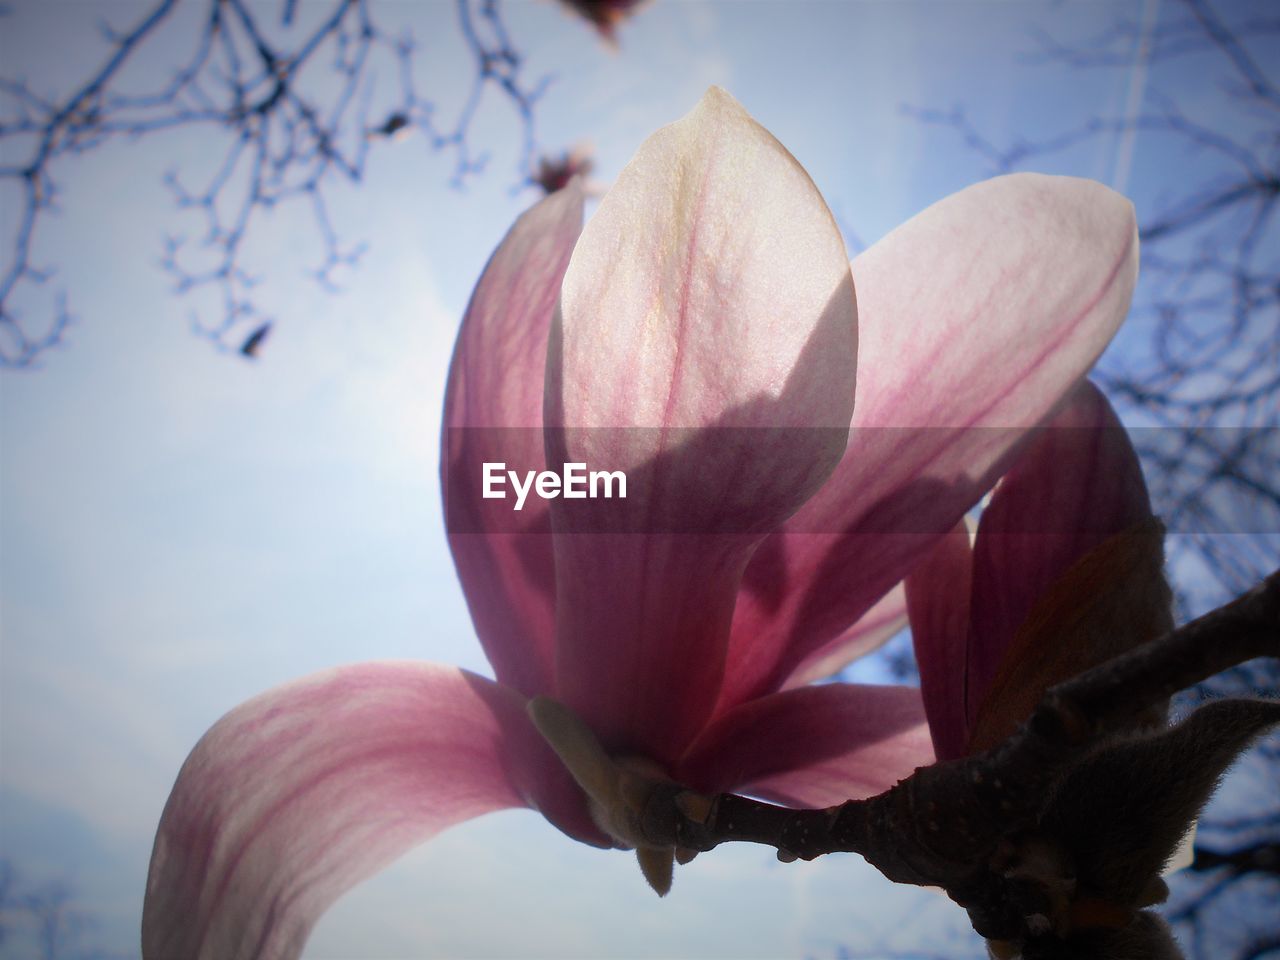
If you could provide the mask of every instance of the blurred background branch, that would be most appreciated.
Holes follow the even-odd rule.
[[[33,960],[122,960],[129,955],[103,948],[95,937],[96,918],[78,904],[73,886],[63,878],[37,883],[21,876],[8,860],[0,858],[0,955],[16,957],[29,957]]]
[[[1072,148],[1110,137],[1116,146],[1112,185],[1136,200],[1142,245],[1141,272],[1133,313],[1117,345],[1094,373],[1133,430],[1154,502],[1174,535],[1170,541],[1173,578],[1183,617],[1205,610],[1253,584],[1280,559],[1280,288],[1280,227],[1276,219],[1280,183],[1280,14],[1255,6],[1230,20],[1207,0],[1184,0],[1163,4],[1146,0],[1137,19],[1118,16],[1110,30],[1070,43],[1039,32],[1028,62],[1051,69],[1129,71],[1127,103],[1117,116],[1093,116],[1081,124],[1040,137],[998,144],[986,138],[965,109],[904,108],[912,117],[955,135],[995,173],[1032,169],[1089,175],[1069,168]],[[1205,102],[1180,102],[1160,90],[1161,69],[1203,77]],[[1176,155],[1185,161],[1162,169],[1158,158]],[[1188,162],[1199,174],[1187,177]]]
[[[33,251],[43,221],[58,209],[60,171],[114,141],[149,141],[196,128],[217,133],[216,161],[211,174],[198,179],[173,168],[165,178],[177,209],[197,212],[204,224],[202,237],[171,236],[164,241],[161,263],[180,295],[211,288],[222,305],[216,316],[192,317],[196,331],[221,347],[251,357],[261,349],[273,322],[254,303],[253,289],[270,265],[246,263],[246,239],[266,214],[283,203],[306,207],[323,251],[311,274],[323,288],[333,288],[341,270],[358,262],[365,244],[345,241],[331,218],[326,197],[337,183],[359,184],[365,178],[369,152],[380,144],[413,136],[453,158],[452,183],[460,186],[483,170],[489,158],[469,137],[481,104],[494,100],[505,103],[521,132],[517,169],[522,182],[535,181],[535,109],[551,78],[526,79],[521,54],[507,31],[499,0],[454,0],[458,27],[474,68],[462,107],[446,116],[438,100],[420,90],[415,74],[416,42],[408,32],[395,33],[380,21],[395,5],[377,6],[369,0],[329,0],[251,5],[247,0],[204,0],[196,19],[188,5],[178,16],[176,0],[160,0],[140,21],[123,30],[104,22],[98,26],[106,49],[104,62],[70,90],[47,92],[19,77],[0,77],[0,189],[13,204],[12,245],[0,273],[0,366],[29,367],[68,335],[75,295],[58,289],[51,314],[24,311],[24,294],[54,281],[57,266],[39,261]],[[187,51],[165,82],[139,85],[130,67],[167,49]],[[378,69],[397,78],[395,92],[374,97]]]
[[[1169,572],[1183,619],[1254,583],[1280,563],[1280,228],[1276,225],[1280,179],[1280,15],[1246,4],[1231,17],[1207,0],[1144,1],[1137,19],[1118,15],[1108,30],[1070,41],[1039,31],[1025,61],[1036,67],[1074,71],[1118,70],[1129,73],[1124,110],[1031,138],[997,144],[963,108],[905,107],[905,113],[956,138],[995,174],[1030,169],[1091,176],[1073,167],[1073,149],[1111,139],[1116,149],[1111,185],[1134,198],[1139,220],[1143,262],[1133,312],[1119,343],[1093,374],[1116,403],[1141,455],[1153,502],[1169,526]],[[1280,744],[1274,733],[1246,753],[1200,820],[1193,866],[1170,877],[1171,897],[1165,911],[1189,956],[1201,960],[1243,960],[1280,956],[1273,916],[1280,889]],[[1261,659],[1212,678],[1181,698],[1182,708],[1223,696],[1273,696],[1280,687],[1280,663]],[[1180,101],[1161,90],[1162,70],[1203,77],[1204,102]],[[900,638],[886,650],[888,668],[905,679],[916,675],[909,648]],[[1177,155],[1180,162],[1162,166],[1159,158]]]

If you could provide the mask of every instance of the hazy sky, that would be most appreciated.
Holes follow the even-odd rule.
[[[153,829],[179,765],[200,735],[224,712],[257,692],[321,668],[365,659],[424,658],[489,672],[473,634],[442,532],[436,459],[443,379],[458,320],[486,258],[533,192],[515,192],[516,128],[497,99],[484,111],[475,136],[494,155],[489,171],[460,192],[448,187],[453,162],[412,140],[375,153],[365,185],[333,192],[332,217],[343,237],[371,247],[338,296],[322,293],[304,277],[319,253],[304,213],[286,207],[262,224],[246,261],[269,273],[258,302],[279,319],[258,363],[218,353],[190,333],[186,314],[201,302],[174,298],[157,264],[164,234],[198,229],[176,212],[160,181],[166,170],[207,171],[212,135],[203,131],[112,146],[62,167],[62,216],[43,222],[36,251],[56,263],[78,321],[67,344],[30,373],[3,376],[0,735],[0,850],[25,879],[69,877],[101,927],[92,936],[112,949],[133,950]],[[929,203],[987,174],[985,163],[953,135],[903,115],[902,104],[967,110],[994,141],[1045,136],[1098,113],[1116,116],[1143,98],[1142,70],[1075,71],[1023,62],[1035,27],[1066,40],[1098,34],[1118,15],[1160,17],[1160,3],[658,1],[622,29],[620,50],[607,50],[586,27],[549,1],[508,3],[508,25],[532,75],[556,74],[537,115],[540,140],[553,149],[589,140],[606,183],[650,131],[687,113],[710,83],[727,88],[804,163],[851,237],[868,243]],[[831,956],[839,945],[898,947],[965,927],[958,912],[928,894],[890,888],[852,858],[780,866],[761,848],[721,849],[680,870],[671,896],[659,903],[628,856],[572,844],[531,812],[494,815],[447,832],[348,896],[320,923],[307,952],[312,957],[726,957]],[[0,70],[60,93],[106,55],[93,23],[132,24],[145,4],[19,1],[0,23]],[[451,2],[396,3],[377,8],[385,24],[407,23],[422,40],[420,89],[456,106],[470,77]],[[1058,160],[1062,168],[1126,188],[1149,165],[1193,160],[1143,155],[1142,146],[1102,137]],[[17,213],[13,196],[3,195],[6,230]],[[173,48],[139,69],[163,68]]]

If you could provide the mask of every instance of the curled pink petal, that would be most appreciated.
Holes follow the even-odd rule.
[[[828,484],[772,537],[786,540],[781,548],[762,544],[760,556],[785,555],[790,588],[781,604],[756,592],[744,594],[736,613],[729,669],[735,681],[722,694],[721,709],[777,687],[801,659],[849,627],[959,520],[1009,466],[1026,429],[1044,422],[1097,358],[1126,314],[1136,276],[1138,244],[1132,205],[1097,182],[1019,173],[978,184],[939,202],[868,249],[853,264],[859,304],[858,398],[846,454]]]
[[[788,805],[823,807],[880,793],[934,758],[919,690],[913,687],[841,684],[835,683],[788,690],[744,704],[719,717],[698,739],[680,765],[680,779],[705,792],[730,791],[745,792]]]
[[[1127,434],[1105,397],[1091,382],[1081,383],[1070,402],[1035,440],[1000,483],[981,519],[975,545],[967,716],[971,723],[1008,647],[1033,606],[1066,570],[1109,538],[1153,516],[1139,461]]]
[[[545,468],[542,431],[543,389],[548,334],[565,270],[582,225],[583,195],[576,180],[523,213],[493,254],[474,292],[458,337],[446,390],[441,457],[442,485],[451,550],[479,637],[498,679],[528,695],[550,691],[554,635],[554,575],[549,521],[545,501],[534,498],[520,514],[513,514],[509,501],[483,498],[483,463],[502,463],[521,474]]]
[[[493,810],[533,804],[590,842],[604,842],[589,820],[568,775],[526,720],[523,699],[512,691],[458,669],[418,663],[371,663],[328,671],[282,686],[243,704],[222,718],[199,742],[184,765],[163,813],[153,850],[142,924],[143,952],[147,960],[282,960],[299,956],[314,922],[342,892],[448,826]]]
[[[906,593],[914,647],[921,680],[921,689],[935,752],[940,760],[949,760],[965,755],[969,730],[967,700],[971,592],[973,575],[973,560],[968,527],[961,521],[952,532],[942,538],[911,572],[906,581]]]
[[[842,454],[853,400],[857,309],[839,230],[816,189],[793,157],[726,94],[713,88],[691,114],[647,139],[585,228],[564,281],[560,316],[549,347],[546,401],[549,463],[579,462],[591,469],[625,471],[626,501],[553,501],[557,579],[557,673],[561,695],[612,748],[636,750],[662,760],[677,756],[714,707],[737,587],[750,550],[760,537],[790,515],[826,478]]]

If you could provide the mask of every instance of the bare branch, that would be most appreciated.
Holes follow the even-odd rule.
[[[1175,692],[1255,657],[1280,657],[1280,575],[1279,571],[1252,590],[1223,607],[1050,689],[1027,721],[1003,743],[987,752],[922,768],[882,795],[823,810],[794,810],[727,793],[705,800],[675,784],[654,794],[646,824],[653,842],[704,851],[732,839],[776,846],[781,860],[810,859],[831,852],[857,852],[893,882],[940,887],[967,909],[976,932],[991,939],[1024,942],[1048,935],[1059,927],[1058,914],[1077,905],[1056,902],[1053,885],[1059,866],[1074,888],[1076,871],[1087,867],[1079,837],[1097,834],[1095,805],[1120,783],[1119,771],[1146,770],[1179,786],[1154,785],[1160,804],[1173,804],[1167,812],[1136,802],[1130,815],[1143,818],[1142,836],[1157,836],[1149,820],[1167,820],[1164,840],[1140,852],[1151,857],[1151,882],[1181,835],[1237,752],[1267,727],[1280,722],[1280,700],[1224,700],[1209,704],[1169,730],[1138,732],[1133,724]],[[1137,882],[1124,896],[1092,910],[1114,909],[1121,917],[1115,929],[1128,929],[1137,908],[1164,899]],[[1049,865],[1029,872],[1018,866],[1030,848]],[[1108,843],[1106,856],[1134,857]],[[1165,936],[1158,925],[1148,932],[1155,942]],[[1071,799],[1085,797],[1079,810]]]
[[[923,123],[948,129],[996,173],[1032,168],[1061,168],[1062,158],[1079,145],[1140,137],[1140,148],[1188,158],[1204,173],[1188,177],[1182,165],[1172,165],[1165,181],[1143,181],[1138,197],[1143,264],[1131,324],[1151,332],[1145,343],[1130,339],[1123,351],[1113,351],[1094,374],[1131,425],[1156,429],[1134,431],[1154,501],[1176,539],[1171,542],[1171,563],[1194,562],[1199,596],[1189,595],[1184,579],[1178,598],[1184,614],[1222,600],[1260,577],[1280,555],[1280,446],[1275,432],[1280,422],[1280,246],[1277,204],[1280,197],[1280,154],[1276,152],[1280,99],[1273,54],[1280,41],[1280,17],[1258,9],[1229,22],[1209,0],[1183,0],[1158,7],[1158,17],[1139,21],[1121,16],[1101,34],[1066,44],[1040,33],[1032,63],[1074,69],[1132,69],[1139,58],[1152,69],[1145,98],[1122,116],[1095,116],[1056,134],[999,144],[983,134],[961,106],[948,110],[904,108]],[[1217,86],[1225,93],[1215,111],[1192,118],[1161,85],[1164,77],[1196,77],[1199,87]],[[1215,534],[1251,533],[1225,549]]]
[[[0,79],[0,142],[7,142],[6,157],[27,149],[25,160],[0,167],[0,187],[20,194],[11,263],[0,276],[0,366],[28,367],[65,338],[73,319],[59,290],[53,316],[43,321],[26,316],[21,308],[32,289],[51,282],[53,270],[32,260],[42,221],[55,209],[59,177],[70,161],[115,140],[148,141],[174,132],[198,130],[220,144],[220,163],[196,183],[175,169],[165,179],[178,209],[196,212],[205,222],[201,238],[169,237],[164,243],[161,264],[181,294],[210,289],[221,302],[220,316],[195,320],[196,330],[222,348],[252,355],[245,347],[256,332],[274,322],[254,303],[253,288],[262,280],[245,265],[246,241],[266,212],[290,203],[308,212],[322,248],[312,278],[325,289],[336,289],[338,273],[358,262],[366,246],[342,242],[329,213],[328,197],[336,184],[362,182],[371,148],[416,133],[430,149],[453,155],[452,182],[459,186],[484,169],[488,156],[475,152],[469,137],[479,105],[495,96],[508,103],[523,134],[516,181],[524,183],[533,175],[535,107],[549,81],[525,82],[522,60],[506,30],[498,0],[455,0],[461,35],[475,66],[469,95],[454,120],[443,120],[441,104],[419,93],[414,76],[415,41],[407,33],[394,36],[375,19],[372,0],[329,0],[306,9],[286,0],[278,28],[244,0],[207,0],[188,57],[172,76],[141,92],[126,89],[119,78],[125,66],[177,43],[174,0],[163,0],[126,33],[103,27],[110,50],[105,63],[67,95],[45,97],[20,78]],[[374,100],[377,66],[391,66],[399,86]],[[391,99],[386,116],[369,114]]]

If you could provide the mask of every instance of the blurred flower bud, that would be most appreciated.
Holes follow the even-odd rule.
[[[606,42],[612,46],[617,45],[616,30],[619,23],[632,16],[647,0],[561,0],[563,5],[591,23]]]
[[[530,176],[530,183],[540,188],[548,195],[562,189],[576,176],[587,177],[593,169],[594,163],[587,148],[580,146],[556,156],[544,155],[539,159],[537,171]]]
[[[390,114],[382,124],[368,131],[369,138],[380,137],[389,138],[400,138],[396,135],[403,135],[410,125],[410,121],[405,113],[397,111]]]
[[[264,343],[271,331],[272,323],[268,321],[259,326],[247,336],[239,351],[242,356],[252,359],[257,358]]]

